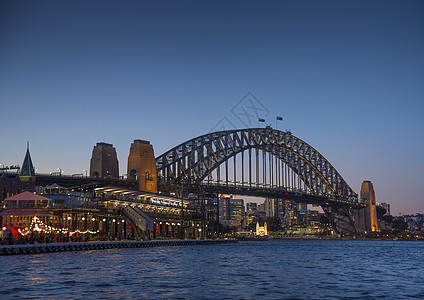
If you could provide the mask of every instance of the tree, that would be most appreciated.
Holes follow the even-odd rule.
[[[281,231],[282,227],[281,226],[281,220],[277,217],[269,217],[267,218],[266,219],[267,227],[268,231],[272,231],[274,232]]]
[[[384,215],[381,219],[389,226],[392,227],[394,217],[393,219],[393,217],[388,215]]]
[[[258,223],[263,224],[263,220],[257,216],[252,215],[250,216],[249,217],[249,222],[247,227],[249,231],[256,231],[256,226],[257,222],[260,222]]]
[[[400,219],[396,219],[393,221],[392,228],[401,230],[402,231],[406,231],[404,230],[408,229],[408,225],[404,220]]]

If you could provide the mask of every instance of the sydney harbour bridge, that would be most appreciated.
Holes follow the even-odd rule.
[[[230,194],[287,200],[317,205],[321,207],[330,221],[337,236],[360,236],[357,214],[368,205],[361,201],[358,196],[327,159],[310,145],[291,133],[277,130],[268,126],[264,128],[255,128],[219,131],[206,134],[186,141],[157,157],[152,156],[154,170],[139,168],[132,169],[128,165],[128,178],[122,179],[94,175],[77,177],[36,174],[37,185],[57,183],[65,186],[94,184],[98,186],[105,185],[115,185],[144,191],[145,184],[154,182],[157,187],[153,192],[163,195],[175,195],[181,199],[192,193],[199,195],[199,199],[204,199],[206,195]]]
[[[175,147],[156,158],[156,163],[159,181],[164,189],[177,191],[211,193],[223,193],[282,199],[318,205],[322,208],[331,222],[336,233],[340,235],[358,235],[357,228],[355,224],[355,212],[367,206],[358,200],[358,196],[326,158],[310,145],[288,132],[275,130],[270,127],[262,128],[231,130],[210,133],[194,138]]]

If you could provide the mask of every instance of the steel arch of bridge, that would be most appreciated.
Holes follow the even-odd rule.
[[[353,202],[357,201],[357,195],[328,160],[310,145],[288,132],[279,131],[268,127],[266,128],[257,128],[221,131],[206,134],[187,141],[173,148],[156,159],[158,174],[159,178],[167,183],[180,184],[187,182],[193,182],[199,184],[218,167],[232,157],[243,151],[254,148],[269,153],[279,159],[294,171],[312,193],[348,199]]]

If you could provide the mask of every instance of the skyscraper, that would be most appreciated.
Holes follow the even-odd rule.
[[[246,205],[246,209],[247,215],[249,215],[255,211],[257,211],[258,208],[257,203],[252,202],[248,202]]]
[[[234,199],[232,195],[219,195],[219,222],[224,225],[240,227],[241,222],[245,215],[244,199]]]
[[[245,213],[244,200],[242,199],[231,199],[230,202],[231,218],[233,225],[234,226],[238,226],[244,217]]]
[[[219,195],[219,200],[218,198],[219,204],[219,220],[221,224],[225,224],[226,225],[231,218],[230,199],[231,201],[232,197],[231,195]]]
[[[277,200],[275,199],[270,198],[266,198],[264,202],[265,213],[266,217],[273,217],[277,216]]]

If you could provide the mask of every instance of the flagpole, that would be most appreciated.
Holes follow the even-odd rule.
[[[278,116],[276,116],[276,130],[278,130],[277,127],[278,121],[281,121],[282,119],[282,117]]]
[[[260,122],[265,122],[265,119],[259,118],[258,116],[258,128],[260,128],[259,125]]]

